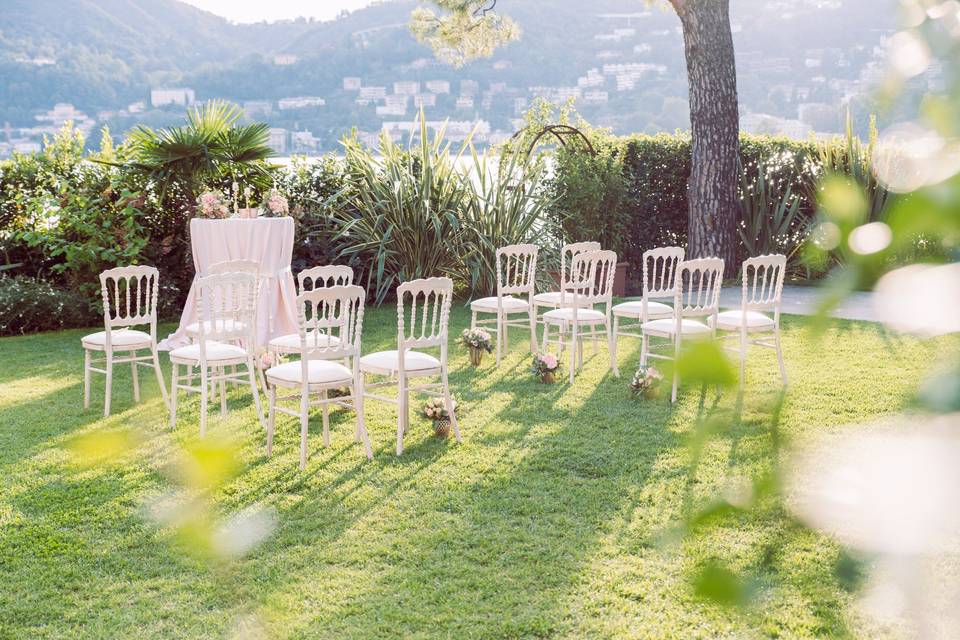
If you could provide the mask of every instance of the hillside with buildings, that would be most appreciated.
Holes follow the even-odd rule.
[[[573,0],[528,0],[498,4],[522,26],[523,38],[497,52],[495,56],[455,70],[440,63],[410,35],[405,22],[416,3],[403,0],[378,4],[328,22],[302,21],[238,26],[173,0],[69,0],[68,7],[86,17],[71,27],[47,27],[38,15],[61,3],[14,1],[13,26],[0,28],[0,78],[13,92],[0,111],[5,126],[0,139],[0,154],[38,149],[43,137],[68,120],[88,132],[106,124],[116,136],[138,123],[161,126],[180,122],[187,107],[211,99],[227,99],[243,106],[249,119],[271,124],[271,143],[279,154],[313,154],[337,148],[338,139],[353,128],[371,144],[382,130],[399,139],[420,108],[434,124],[449,120],[448,136],[461,139],[476,127],[476,140],[485,145],[510,137],[535,98],[561,103],[571,99],[586,120],[619,133],[669,131],[688,127],[684,57],[679,22],[673,13],[633,0],[599,0],[586,4]],[[895,29],[895,0],[882,0],[884,11],[872,0],[741,0],[732,4],[743,130],[798,137],[839,132],[849,108],[862,126],[875,108],[871,95],[885,54],[884,41]],[[125,37],[101,43],[96,37],[105,4],[128,7]],[[916,82],[918,91],[940,83],[938,68],[932,68]],[[62,52],[78,50],[83,52],[66,63]],[[104,75],[111,62],[120,70]]]

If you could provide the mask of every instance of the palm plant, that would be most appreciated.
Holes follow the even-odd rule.
[[[161,194],[166,193],[167,188],[176,184],[193,199],[206,186],[219,186],[236,181],[262,190],[272,183],[270,172],[272,167],[265,162],[274,154],[268,145],[269,127],[265,123],[238,124],[243,112],[238,106],[222,101],[209,101],[201,107],[188,111],[186,125],[157,130],[142,125],[131,131],[126,144],[126,151],[131,158],[125,167],[146,176],[160,186]]]
[[[348,137],[343,142],[349,179],[352,183],[352,206],[334,214],[340,256],[361,265],[367,289],[377,303],[383,302],[398,284],[408,280],[434,276],[448,276],[462,282],[458,269],[458,252],[463,231],[460,217],[469,190],[456,166],[469,144],[469,137],[455,157],[450,155],[451,143],[444,141],[445,128],[429,138],[425,119],[421,113],[417,130],[412,132],[408,148],[401,147],[385,135],[381,139],[377,156],[354,137]],[[419,141],[414,142],[418,131]]]

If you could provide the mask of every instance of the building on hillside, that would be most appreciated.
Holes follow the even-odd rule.
[[[297,55],[291,54],[278,54],[273,57],[273,61],[274,65],[281,66],[287,66],[292,65],[297,63],[299,59]]]
[[[194,90],[189,88],[157,88],[151,90],[151,105],[154,107],[160,107],[168,105],[191,106],[195,104],[196,100]]]
[[[493,69],[497,71],[501,71],[506,70],[512,67],[512,62],[509,60],[497,60],[493,65]]]
[[[473,109],[475,105],[474,97],[460,96],[456,101],[456,109]]]
[[[93,129],[95,122],[88,116],[75,108],[73,104],[67,103],[58,103],[50,110],[34,117],[41,124],[35,129],[37,133],[42,134],[46,133],[53,134],[69,122],[77,129],[87,134]]]
[[[393,93],[400,96],[414,96],[420,93],[420,83],[416,81],[399,81],[393,83]]]
[[[606,91],[601,91],[594,90],[590,91],[587,91],[583,93],[582,99],[585,104],[594,105],[604,105],[608,103],[609,99],[609,93]]]
[[[359,98],[367,100],[382,100],[386,98],[387,90],[385,86],[368,86],[360,88]]]
[[[144,112],[146,108],[146,103],[143,101],[138,101],[127,105],[126,111],[130,114],[135,114]]]
[[[281,111],[320,107],[325,106],[326,102],[323,98],[315,96],[299,96],[297,97],[291,97],[283,98],[278,101],[278,107]]]
[[[289,146],[288,143],[289,133],[287,129],[283,128],[270,128],[268,135],[268,146],[276,153],[281,155],[288,153]]]
[[[474,80],[460,80],[460,95],[463,97],[474,97],[478,95],[480,90],[479,82]]]
[[[342,84],[343,90],[348,91],[360,91],[362,85],[362,81],[360,77],[343,77]]]
[[[426,90],[434,94],[450,94],[450,82],[445,80],[430,80],[425,83]]]
[[[270,116],[273,111],[273,105],[271,101],[265,100],[251,100],[243,102],[243,108],[247,115],[252,118],[259,115],[264,116]]]
[[[425,94],[421,94],[413,97],[414,106],[418,108],[436,107],[436,94],[427,93]]]
[[[313,135],[310,130],[292,132],[291,137],[291,149],[293,153],[299,153],[304,154],[317,153],[320,149],[321,140]]]

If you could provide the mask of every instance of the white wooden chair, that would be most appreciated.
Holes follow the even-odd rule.
[[[336,286],[349,286],[353,284],[354,274],[352,268],[348,266],[328,265],[302,270],[297,275],[298,290],[301,294],[307,291]],[[268,350],[277,355],[288,355],[301,353],[300,333],[292,333],[269,340]],[[324,327],[319,327],[320,331],[316,333],[312,332],[307,336],[308,343],[315,347],[320,346],[330,340],[337,340],[335,336],[330,336]]]
[[[80,340],[84,351],[84,410],[90,407],[91,372],[105,373],[104,417],[110,415],[114,364],[131,363],[134,400],[140,402],[138,366],[153,366],[160,387],[164,404],[168,407],[168,399],[158,357],[156,335],[159,272],[156,268],[148,266],[131,266],[111,269],[100,273],[104,318],[104,331],[85,336]],[[149,326],[149,333],[131,328],[144,325]],[[105,358],[94,360],[94,353],[103,353]],[[96,368],[93,364],[104,364],[104,369]],[[147,350],[151,353],[142,355],[137,352]]]
[[[550,343],[550,327],[555,326],[559,328],[557,344],[563,347],[565,334],[570,333],[569,373],[570,384],[574,379],[575,371],[581,367],[583,362],[583,339],[588,337],[594,339],[600,335],[606,337],[612,371],[614,368],[611,323],[612,291],[617,261],[616,253],[609,250],[582,252],[573,258],[570,280],[562,285],[561,307],[547,312],[543,316],[544,327],[542,350],[546,352]],[[593,307],[599,304],[605,305],[605,311],[600,311]],[[596,328],[602,325],[602,332]]]
[[[602,249],[600,242],[580,242],[563,245],[561,252],[561,257],[559,290],[539,293],[533,297],[538,324],[543,322],[540,316],[540,307],[555,309],[560,307],[563,294],[563,284],[569,281],[570,272],[574,258],[581,253],[588,251],[597,251]]]
[[[668,299],[672,302],[676,292],[676,277],[678,264],[685,258],[685,249],[681,247],[664,247],[644,251],[642,258],[642,278],[643,286],[642,299],[617,304],[613,308],[613,355],[615,376],[619,377],[619,369],[616,356],[617,340],[621,336],[625,337],[642,338],[642,333],[633,333],[639,330],[643,323],[649,320],[673,317],[673,309],[670,305],[655,301],[659,299]],[[620,321],[633,323],[622,325]]]
[[[370,398],[398,404],[397,455],[401,455],[403,450],[403,437],[409,425],[409,392],[443,398],[448,412],[457,442],[461,439],[448,382],[448,324],[453,285],[449,278],[428,278],[403,283],[397,289],[398,331],[397,350],[377,352],[360,357],[360,392]],[[397,399],[366,393],[367,388],[374,389],[395,384],[399,385]],[[396,380],[365,385],[365,374],[389,377]],[[412,379],[440,376],[440,382],[411,386]],[[414,349],[439,349],[439,358],[419,350]]]
[[[536,314],[533,302],[535,290],[536,264],[539,250],[537,246],[532,244],[519,244],[499,248],[496,253],[497,283],[497,295],[479,299],[471,302],[471,328],[483,327],[495,334],[496,346],[496,362],[499,367],[502,354],[509,349],[508,327],[513,327],[529,328],[531,353],[536,350]],[[528,319],[521,321],[511,320],[510,315],[526,314]],[[494,318],[478,318],[478,314],[493,314]],[[516,297],[511,294],[517,294],[523,297]]]
[[[680,262],[672,318],[649,320],[641,325],[642,337],[641,366],[645,366],[650,358],[676,361],[679,356],[683,339],[715,338],[713,322],[718,310],[724,265],[724,260],[717,258],[705,258]],[[673,347],[673,356],[653,353],[650,347],[650,337],[667,338]],[[679,379],[678,373],[674,367],[671,402],[676,402]],[[705,322],[695,318],[704,318]]]
[[[740,392],[743,392],[746,356],[748,348],[751,344],[773,349],[776,353],[783,385],[787,385],[787,376],[782,353],[780,335],[780,317],[783,286],[786,268],[786,257],[782,255],[768,255],[747,259],[742,266],[742,299],[740,309],[721,312],[716,316],[715,328],[725,333],[724,338],[739,337]],[[773,334],[773,343],[760,339],[749,340],[749,336],[755,334]]]
[[[320,405],[322,409],[324,446],[329,446],[329,405],[353,406],[356,416],[355,440],[363,442],[366,457],[372,460],[373,454],[364,420],[363,399],[358,363],[360,355],[365,293],[361,287],[350,285],[325,287],[302,291],[298,297],[300,360],[271,367],[265,373],[269,388],[269,411],[267,425],[267,454],[272,454],[276,412],[299,417],[301,425],[300,470],[306,468],[309,413],[310,406]],[[299,399],[299,405],[296,411],[279,406],[278,400]],[[331,398],[328,391],[347,387],[350,395]],[[277,398],[277,388],[298,390],[296,394]],[[310,340],[315,335],[329,335],[331,339],[324,341]],[[353,367],[349,368],[334,360],[349,360]]]
[[[256,305],[257,278],[251,273],[226,273],[204,277],[197,280],[198,306],[197,340],[193,344],[173,350],[169,355],[172,366],[171,397],[171,427],[176,426],[178,390],[201,394],[200,423],[200,435],[205,436],[209,390],[221,382],[221,414],[226,414],[226,400],[222,382],[249,383],[261,425],[265,427],[258,390],[255,381],[253,321]],[[236,367],[246,365],[246,374],[236,372]],[[181,377],[179,369],[186,366],[186,373]],[[197,380],[200,386],[192,385]]]

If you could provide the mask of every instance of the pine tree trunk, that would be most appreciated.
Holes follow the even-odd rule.
[[[735,60],[729,14],[729,0],[670,0],[682,21],[689,89],[690,114],[692,129],[692,155],[691,176],[688,184],[689,218],[688,252],[690,257],[720,257],[726,260],[727,275],[736,274],[736,229],[739,207],[736,191],[739,144],[739,120]]]

